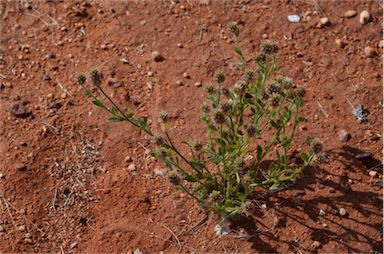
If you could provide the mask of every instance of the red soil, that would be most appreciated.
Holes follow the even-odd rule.
[[[145,253],[176,252],[188,253],[261,252],[315,252],[330,253],[353,252],[382,252],[382,184],[381,160],[382,156],[382,48],[378,47],[382,36],[382,7],[379,1],[213,1],[207,6],[194,1],[181,1],[175,5],[170,1],[32,1],[30,10],[17,1],[1,1],[0,74],[0,244],[1,252],[64,252],[95,253],[126,252],[138,249]],[[119,88],[105,88],[120,104],[154,120],[161,110],[169,111],[173,128],[171,134],[177,140],[187,139],[189,133],[195,138],[203,137],[205,130],[199,120],[200,105],[204,100],[204,87],[195,87],[196,82],[208,83],[217,68],[226,71],[228,86],[240,76],[235,67],[238,60],[233,52],[226,26],[231,19],[240,25],[243,49],[250,56],[258,51],[263,36],[279,43],[279,72],[290,77],[307,91],[302,113],[307,119],[296,140],[295,149],[304,149],[304,141],[309,136],[319,137],[324,144],[328,160],[315,169],[308,170],[293,188],[265,197],[267,208],[258,208],[252,219],[230,225],[234,232],[225,237],[217,237],[212,228],[219,222],[214,216],[193,228],[206,215],[195,202],[176,190],[163,178],[154,174],[154,169],[163,166],[146,157],[145,148],[151,145],[143,134],[127,124],[105,123],[107,114],[91,105],[75,82],[75,74],[98,66],[106,78],[114,77],[123,83]],[[368,123],[357,123],[348,101],[355,105],[362,104],[370,111]],[[23,104],[33,115],[22,118],[11,115],[14,103]],[[374,20],[364,25],[359,23],[359,13],[365,9],[371,12]],[[339,141],[339,129],[346,129],[352,136],[348,142]],[[156,49],[166,58],[161,62],[153,62],[151,54]],[[303,19],[298,23],[288,23],[288,14],[299,14]],[[322,16],[327,16],[333,24],[321,28],[317,26]],[[373,156],[364,162],[354,157],[362,152],[370,152]],[[366,46],[372,47],[377,54],[369,58],[363,51]],[[358,12],[357,17],[345,18],[343,14],[352,8]],[[347,45],[342,48],[335,43],[336,38],[344,40]],[[338,208],[346,208],[347,216],[337,215]],[[375,178],[368,175],[370,169],[379,172]],[[136,170],[128,170],[129,163],[134,163]],[[312,246],[315,240],[322,245],[316,249]],[[190,75],[190,79],[183,78],[184,71]],[[321,208],[326,215],[318,215]],[[184,85],[175,84],[180,79]],[[309,10],[308,18],[302,17]],[[120,62],[124,57],[129,63]]]

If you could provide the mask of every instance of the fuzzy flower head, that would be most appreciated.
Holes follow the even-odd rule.
[[[168,121],[168,114],[165,112],[161,112],[159,116],[159,121],[162,123],[167,123]]]
[[[223,124],[225,122],[225,118],[224,114],[220,111],[217,111],[214,116],[214,120],[216,124]]]
[[[255,136],[256,132],[257,134],[257,129],[255,125],[249,125],[248,127],[247,125],[246,131],[248,136],[251,137]]]
[[[95,86],[100,86],[102,81],[102,76],[101,72],[97,69],[93,69],[90,73],[90,78],[92,82]]]
[[[208,202],[212,205],[216,205],[220,204],[223,200],[223,198],[220,192],[216,190],[212,191],[208,196]]]
[[[311,138],[306,142],[308,142],[310,146],[310,150],[317,154],[321,152],[323,150],[323,146],[320,140],[321,139],[315,138]]]
[[[223,72],[221,71],[219,71],[215,73],[215,81],[220,84],[224,82],[225,80],[225,76]]]
[[[193,151],[194,150],[197,152],[201,151],[203,147],[203,144],[199,141],[195,141],[192,147],[193,147]]]
[[[233,103],[232,100],[228,100],[228,101],[221,105],[221,110],[224,114],[225,113],[229,112],[232,108]]]
[[[208,94],[212,94],[215,90],[215,89],[212,84],[208,84],[206,87],[206,90]]]
[[[261,54],[268,55],[275,55],[278,51],[279,48],[278,47],[276,43],[272,41],[266,41],[262,43],[261,48]]]
[[[226,98],[230,99],[231,97],[231,93],[229,89],[227,88],[223,88],[225,87],[221,88],[221,92]]]
[[[167,176],[170,182],[175,185],[180,185],[181,181],[181,177],[175,172],[173,171],[169,171],[167,174]]]
[[[265,91],[266,95],[271,96],[278,94],[278,95],[282,93],[283,89],[281,83],[277,82],[276,80],[272,80],[272,81],[265,89]]]
[[[209,113],[210,112],[210,108],[208,104],[207,103],[203,103],[205,104],[202,104],[201,109],[203,113]]]
[[[86,79],[85,75],[80,73],[80,74],[77,75],[77,82],[81,85],[85,84]]]
[[[266,62],[266,56],[263,52],[262,54],[260,54],[254,58],[254,60],[257,64],[262,65],[264,65]]]
[[[243,94],[245,92],[246,88],[246,84],[242,82],[238,82],[234,85],[234,89],[233,87],[235,93],[239,94]]]

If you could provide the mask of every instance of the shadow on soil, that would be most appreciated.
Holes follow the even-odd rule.
[[[363,252],[353,247],[362,244],[370,246],[373,253],[383,253],[383,242],[372,238],[363,232],[362,228],[380,234],[382,239],[383,223],[366,223],[372,215],[378,218],[382,218],[382,196],[375,192],[353,190],[348,182],[348,177],[344,175],[336,175],[321,168],[317,167],[306,170],[303,177],[292,187],[283,191],[274,193],[267,198],[267,206],[274,208],[275,220],[272,227],[264,224],[263,212],[256,211],[253,217],[237,217],[232,220],[231,230],[244,229],[249,236],[247,240],[253,243],[252,247],[256,250],[263,253],[278,253],[276,247],[278,243],[287,243],[291,251],[312,252],[316,251],[309,246],[303,246],[302,240],[292,241],[283,241],[278,238],[277,230],[287,227],[287,221],[291,220],[289,226],[300,227],[311,234],[311,240],[318,241],[323,245],[334,240],[335,244],[342,245],[350,252]],[[341,161],[345,168],[354,172],[363,171],[365,175],[369,169],[382,170],[382,163],[369,154],[349,146],[344,146],[340,152],[328,151],[327,155],[333,159]],[[362,219],[351,218],[347,213],[342,219],[338,212],[340,207],[344,207],[348,211],[358,210]],[[319,207],[327,207],[325,216],[319,216]],[[382,181],[379,180],[370,184],[382,187]],[[322,226],[319,219],[328,225]],[[265,238],[269,239],[263,242]]]

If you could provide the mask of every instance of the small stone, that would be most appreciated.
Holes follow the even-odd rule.
[[[47,94],[47,98],[50,99],[54,97],[52,93],[48,93],[50,94]]]
[[[21,171],[25,171],[27,170],[27,166],[25,164],[21,163],[16,163],[14,166],[15,170]]]
[[[75,246],[76,248],[78,244],[77,241],[74,241],[70,246],[71,249],[75,248]]]
[[[339,140],[344,142],[348,141],[351,137],[351,136],[345,129],[341,129],[339,132]]]
[[[32,239],[28,238],[26,238],[23,240],[27,243],[31,244],[33,242]]]
[[[67,94],[65,93],[63,93],[59,96],[63,99],[65,99],[67,96]]]
[[[331,25],[331,23],[328,17],[324,17],[320,19],[320,22],[321,26],[327,26]]]
[[[128,155],[124,158],[124,162],[127,163],[131,162],[132,160],[130,156]]]
[[[108,48],[106,44],[101,44],[100,48],[103,50],[107,50]]]
[[[302,125],[299,127],[300,131],[306,131],[307,130],[307,126],[303,125]]]
[[[163,169],[155,168],[154,171],[155,174],[161,176],[166,176],[167,172],[167,169]]]
[[[347,44],[344,40],[340,39],[336,39],[335,41],[336,45],[340,48],[344,48]]]
[[[183,84],[184,83],[180,80],[178,80],[174,83],[177,85],[182,86]]]
[[[295,14],[293,15],[288,15],[287,17],[289,21],[289,22],[294,23],[296,23],[300,21],[300,16],[299,16]]]
[[[29,233],[26,233],[24,236],[24,238],[31,238],[33,236]]]
[[[0,232],[4,232],[5,230],[3,226],[1,224],[0,226]]]
[[[134,254],[143,254],[143,252],[139,249],[135,249],[133,253]]]
[[[4,176],[4,175],[1,171],[0,173],[0,179],[5,177]]]
[[[342,208],[340,208],[339,211],[339,215],[344,216],[348,213],[347,212],[346,209]]]
[[[20,225],[20,227],[19,225],[17,229],[19,230],[17,231],[21,231],[22,232],[26,230],[26,229],[25,225]]]
[[[60,102],[54,101],[56,102],[52,102],[49,106],[49,109],[58,109],[62,107],[62,104]]]
[[[177,47],[179,48],[183,48],[183,44],[179,43],[177,43]]]
[[[381,40],[379,43],[379,48],[383,48],[384,46],[384,40]]]
[[[189,79],[190,77],[190,75],[184,72],[183,75],[184,78]]]
[[[141,22],[140,20],[140,25],[143,25],[141,26],[146,25],[147,21],[146,23],[146,20],[142,20]]]
[[[15,116],[16,117],[22,118],[26,118],[30,116],[33,113],[27,109],[23,104],[17,103],[13,105],[11,109],[11,114]]]
[[[365,10],[361,12],[359,17],[359,21],[361,24],[365,24],[371,21],[372,19],[372,17],[370,13],[366,10]]]
[[[325,228],[329,227],[328,226],[326,223],[322,223],[322,227]]]
[[[193,85],[195,85],[195,87],[201,87],[202,85],[202,83],[201,82],[197,82]]]
[[[318,241],[313,241],[312,245],[311,246],[315,249],[316,249],[320,247],[321,247],[321,243]]]
[[[324,216],[326,214],[324,210],[320,209],[319,211],[319,215],[322,216]]]
[[[153,58],[155,62],[160,62],[164,60],[164,57],[157,51],[153,51],[152,54],[152,58]]]
[[[370,171],[369,172],[369,176],[373,177],[374,179],[377,175],[377,171],[372,170]]]
[[[113,88],[117,88],[122,86],[122,82],[115,78],[108,78],[107,82],[108,86],[112,87]]]
[[[367,57],[372,57],[376,55],[376,54],[375,50],[371,47],[367,46],[366,48],[365,46],[364,52]]]
[[[136,170],[136,167],[134,163],[130,163],[132,164],[129,164],[128,169],[130,171],[132,171]]]
[[[353,10],[347,10],[349,11],[345,12],[344,17],[349,18],[351,18],[357,15],[357,11]]]
[[[153,77],[154,75],[155,74],[151,71],[150,70],[147,74],[148,77]]]

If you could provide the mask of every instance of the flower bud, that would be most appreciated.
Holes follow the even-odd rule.
[[[279,48],[278,47],[276,43],[272,41],[266,41],[262,43],[261,48],[261,54],[268,55],[275,55],[278,51]]]
[[[214,116],[214,120],[216,124],[223,124],[225,121],[225,117],[223,113],[219,111],[217,112],[216,112]]]
[[[77,75],[77,82],[81,85],[83,85],[85,83],[86,79],[85,75],[80,73],[80,74]]]
[[[224,82],[225,80],[225,76],[223,72],[219,71],[217,73],[216,71],[215,77],[215,81],[219,83],[219,84]]]
[[[102,81],[102,76],[101,72],[97,69],[93,69],[90,74],[90,76],[92,83],[96,86],[100,86]]]
[[[235,22],[231,21],[233,22],[229,22],[228,27],[231,32],[237,37],[239,37],[240,33],[240,29],[238,27]]]

